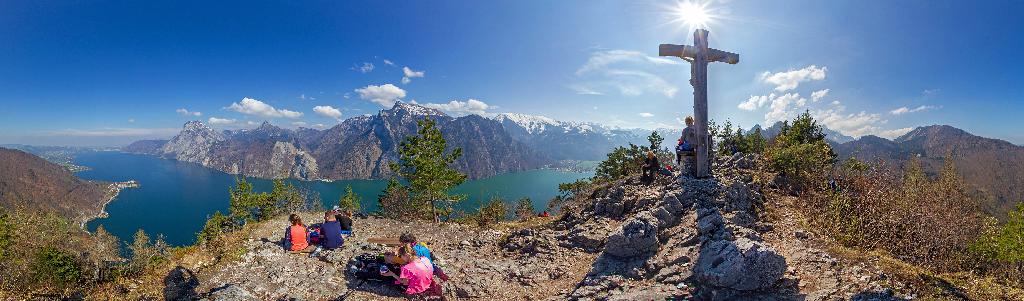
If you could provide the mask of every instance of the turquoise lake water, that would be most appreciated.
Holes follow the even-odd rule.
[[[91,152],[76,155],[75,163],[92,169],[77,173],[79,177],[92,180],[113,181],[137,180],[141,187],[122,190],[117,198],[105,207],[110,217],[91,220],[87,225],[90,232],[101,225],[108,231],[125,241],[129,241],[137,229],[143,229],[152,237],[162,233],[168,243],[176,246],[192,244],[195,239],[195,233],[201,229],[207,217],[217,211],[226,213],[229,201],[228,191],[234,186],[236,176],[195,164],[149,156],[112,152]],[[455,189],[454,193],[469,195],[469,199],[456,209],[471,211],[478,207],[478,201],[498,197],[511,201],[524,197],[530,198],[538,211],[546,208],[548,201],[558,193],[557,188],[558,183],[571,182],[593,174],[550,170],[534,170],[500,175],[484,179],[467,181]],[[377,197],[386,185],[385,180],[348,180],[331,182],[290,180],[292,184],[317,192],[327,208],[335,204],[348,185],[362,197],[362,207],[364,211],[372,211],[377,209]],[[269,191],[273,185],[270,180],[249,178],[257,191]]]

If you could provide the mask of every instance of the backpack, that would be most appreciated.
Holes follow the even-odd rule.
[[[308,230],[308,243],[311,245],[319,245],[321,240],[320,234],[320,230],[319,226],[315,225],[311,226]]]
[[[393,283],[394,278],[389,276],[383,276],[380,272],[382,266],[383,266],[397,274],[399,269],[384,262],[383,256],[374,255],[369,253],[364,253],[352,258],[349,262],[347,270],[349,274],[357,278],[358,279],[372,281],[379,281],[387,283]]]
[[[282,245],[283,245],[285,251],[290,251],[292,246],[290,229],[290,225],[284,229],[285,232]]]

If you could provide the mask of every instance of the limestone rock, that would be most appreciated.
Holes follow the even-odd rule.
[[[658,226],[658,222],[656,218],[649,213],[645,212],[637,215],[623,223],[620,229],[608,237],[605,247],[605,253],[622,258],[627,258],[649,253],[657,250],[659,246],[657,234]]]
[[[221,289],[211,292],[208,298],[202,300],[217,301],[240,301],[255,300],[256,298],[253,294],[239,286],[230,284],[225,287]]]
[[[748,291],[768,288],[781,279],[787,269],[785,258],[780,255],[773,249],[764,245],[763,243],[741,237],[733,241],[723,240],[710,242],[702,247],[694,271],[694,275],[698,281],[708,285],[743,291]]]

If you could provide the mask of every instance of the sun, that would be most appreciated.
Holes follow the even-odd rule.
[[[673,23],[684,24],[688,26],[690,31],[699,28],[705,29],[714,21],[715,17],[708,8],[706,4],[687,1],[683,2],[678,2],[672,9]]]

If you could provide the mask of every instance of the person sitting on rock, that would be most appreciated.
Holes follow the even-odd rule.
[[[309,244],[308,237],[309,233],[306,226],[303,223],[300,217],[296,214],[292,214],[288,217],[292,225],[285,229],[284,245],[287,251],[291,253],[311,253],[315,248],[315,246]]]
[[[335,217],[340,222],[341,228],[341,234],[348,236],[353,236],[353,222],[352,218],[353,214],[352,210],[345,210]]]
[[[677,159],[677,164],[682,160],[681,158],[685,153],[689,152],[693,152],[695,148],[696,136],[696,130],[693,125],[694,125],[694,120],[692,116],[685,116],[685,122],[686,126],[683,130],[678,142],[676,149]]]
[[[400,270],[400,274],[396,274],[390,270],[382,271],[380,275],[392,277],[396,279],[396,283],[406,287],[405,291],[406,295],[416,297],[441,295],[441,287],[433,281],[434,269],[429,259],[422,256],[417,256],[416,252],[411,245],[402,245],[398,250],[398,255],[405,263]]]
[[[336,218],[333,210],[325,212],[325,222],[320,226],[321,244],[322,248],[330,250],[336,249],[342,246],[344,242],[344,238],[342,236],[341,223]]]
[[[647,184],[652,183],[655,177],[659,172],[661,168],[657,157],[653,151],[648,151],[642,168],[642,172],[641,181]]]
[[[435,262],[436,258],[431,250],[423,242],[418,242],[416,236],[411,233],[407,232],[400,235],[399,240],[403,246],[410,246],[415,252],[417,256],[427,258],[431,262],[434,272],[441,280],[446,281],[450,278],[446,275],[443,271]]]

